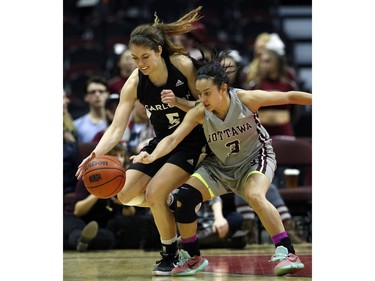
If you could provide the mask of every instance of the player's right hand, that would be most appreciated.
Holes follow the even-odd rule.
[[[93,151],[89,156],[84,159],[78,167],[77,171],[75,175],[77,178],[77,180],[80,180],[83,176],[84,171],[87,165],[92,159],[96,157],[96,153]]]
[[[143,151],[137,155],[134,155],[129,158],[129,159],[133,161],[133,163],[139,163],[148,164],[154,161],[155,159],[155,157],[144,151]]]

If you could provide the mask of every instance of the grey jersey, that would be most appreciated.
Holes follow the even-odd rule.
[[[235,89],[229,88],[230,99],[231,99],[229,109],[224,121],[219,118],[214,114],[211,111],[205,110],[205,117],[203,125],[204,130],[207,141],[210,148],[216,157],[223,166],[228,168],[241,166],[258,155],[259,151],[266,143],[270,143],[269,135],[265,129],[261,124],[257,112],[253,113],[239,100]]]

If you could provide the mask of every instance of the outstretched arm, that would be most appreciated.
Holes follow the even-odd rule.
[[[265,106],[282,105],[287,104],[310,105],[312,104],[312,94],[307,92],[299,91],[290,91],[286,92],[276,91],[251,90],[250,90],[241,90],[237,93],[242,103],[244,103],[252,112],[256,112],[261,107]]]
[[[89,156],[84,159],[79,166],[75,175],[78,180],[82,178],[84,170],[87,164],[94,158],[105,154],[113,148],[121,139],[127,126],[132,109],[136,100],[136,92],[138,81],[137,68],[129,78],[124,85],[121,91],[120,101],[118,106],[115,112],[114,118],[110,126],[106,130],[104,134],[95,148],[90,154]]]
[[[150,154],[144,151],[137,155],[130,156],[130,160],[133,160],[133,163],[141,163],[146,164],[150,163],[163,156],[171,152],[193,129],[195,127],[200,124],[203,117],[204,111],[201,110],[202,106],[198,105],[187,113],[183,121],[174,132],[170,135],[162,139],[156,147],[154,151]]]

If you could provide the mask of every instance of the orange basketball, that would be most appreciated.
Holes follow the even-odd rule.
[[[99,198],[103,199],[110,198],[118,194],[121,190],[125,183],[126,177],[125,170],[118,159],[116,157],[107,155],[105,155],[96,157],[89,162],[84,172],[83,177],[84,184],[86,188],[90,193]]]

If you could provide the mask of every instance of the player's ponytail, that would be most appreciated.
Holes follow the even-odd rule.
[[[191,11],[176,21],[171,23],[166,23],[160,22],[160,20],[156,14],[156,12],[154,22],[152,25],[148,24],[141,25],[135,28],[132,32],[130,36],[129,46],[133,44],[140,46],[146,46],[150,48],[155,51],[157,51],[159,46],[162,46],[164,51],[163,54],[166,55],[165,50],[169,56],[170,55],[176,53],[183,54],[187,55],[187,52],[183,46],[177,45],[172,42],[169,38],[178,35],[182,34],[187,33],[193,30],[197,27],[197,23],[202,17],[199,13],[203,6],[199,6],[199,7]]]

